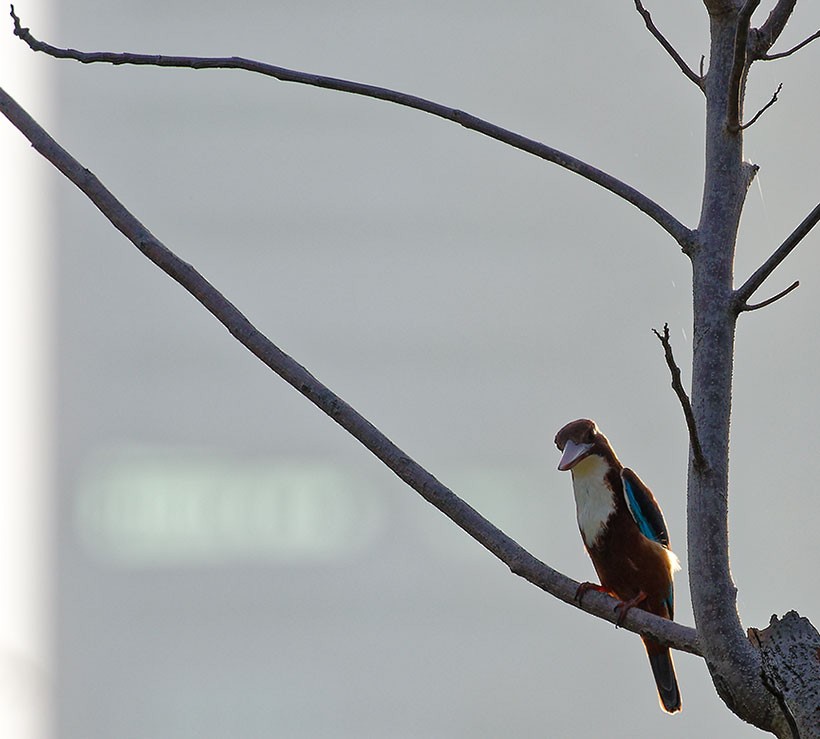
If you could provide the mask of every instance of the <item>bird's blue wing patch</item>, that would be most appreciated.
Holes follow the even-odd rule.
[[[624,468],[621,475],[626,503],[630,513],[644,536],[668,549],[669,545],[668,529],[662,512],[650,489],[644,484],[632,470]],[[674,594],[672,585],[670,584],[669,592],[664,602],[667,607],[670,620],[674,618]]]
[[[651,492],[632,470],[624,468],[621,474],[627,507],[643,535],[667,548],[669,544],[668,530],[660,507]]]
[[[668,609],[669,615],[670,620],[674,620],[674,590],[672,585],[670,585],[669,592],[667,597],[664,601]]]

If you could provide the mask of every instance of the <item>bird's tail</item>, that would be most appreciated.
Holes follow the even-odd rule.
[[[657,688],[661,705],[664,711],[671,714],[681,710],[681,697],[670,650],[668,647],[662,647],[652,640],[645,639],[644,642]]]

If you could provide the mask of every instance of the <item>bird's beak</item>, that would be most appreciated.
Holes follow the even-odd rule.
[[[590,453],[593,445],[589,443],[583,444],[579,444],[572,441],[568,440],[565,445],[561,459],[558,466],[558,470],[563,471],[569,470]]]

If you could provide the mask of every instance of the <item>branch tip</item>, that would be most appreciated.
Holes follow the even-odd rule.
[[[28,33],[29,29],[27,28],[22,28],[19,17],[15,13],[14,5],[12,3],[10,6],[10,15],[13,20],[14,30],[14,35],[20,38],[23,38],[23,34]]]
[[[740,130],[745,130],[755,123],[762,115],[765,111],[776,103],[778,99],[778,96],[782,89],[783,84],[781,81],[770,100],[753,116],[751,120],[744,124],[740,125]]]

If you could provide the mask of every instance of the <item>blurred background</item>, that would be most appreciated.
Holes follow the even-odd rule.
[[[69,739],[431,738],[577,736],[757,736],[723,707],[699,658],[676,654],[685,711],[674,719],[661,714],[643,647],[635,636],[572,609],[515,577],[246,351],[188,295],[144,258],[5,122],[0,129],[4,257],[0,293],[4,337],[0,647],[1,735]],[[609,193],[563,170],[448,123],[391,105],[236,72],[89,66],[37,56],[13,38],[9,19],[0,38],[4,86],[167,245],[199,269],[260,328],[450,487],[535,555],[578,580],[594,577],[577,532],[570,477],[556,471],[555,430],[581,415],[595,418],[626,465],[635,468],[660,499],[684,568],[677,578],[677,618],[690,625],[685,526],[686,432],[653,329],[669,322],[678,361],[689,376],[691,325],[689,262],[656,224]],[[16,12],[40,39],[80,49],[245,57],[399,89],[458,107],[578,156],[641,189],[690,226],[697,225],[703,169],[703,98],[648,34],[631,3],[349,2],[71,2],[19,0]],[[820,550],[815,489],[818,255],[813,234],[755,296],[762,300],[800,278],[801,289],[766,310],[743,316],[738,331],[732,446],[732,563],[744,625],[762,626],[792,608],[819,623],[820,599],[813,584]],[[816,73],[820,43],[786,60],[754,65],[747,95],[748,118],[784,83],[780,99],[746,135],[746,156],[762,167],[749,195],[738,247],[737,283],[757,267],[819,200]],[[694,68],[708,51],[708,22],[701,3],[649,3],[655,21]],[[820,27],[820,8],[799,6],[777,49],[787,49]]]

